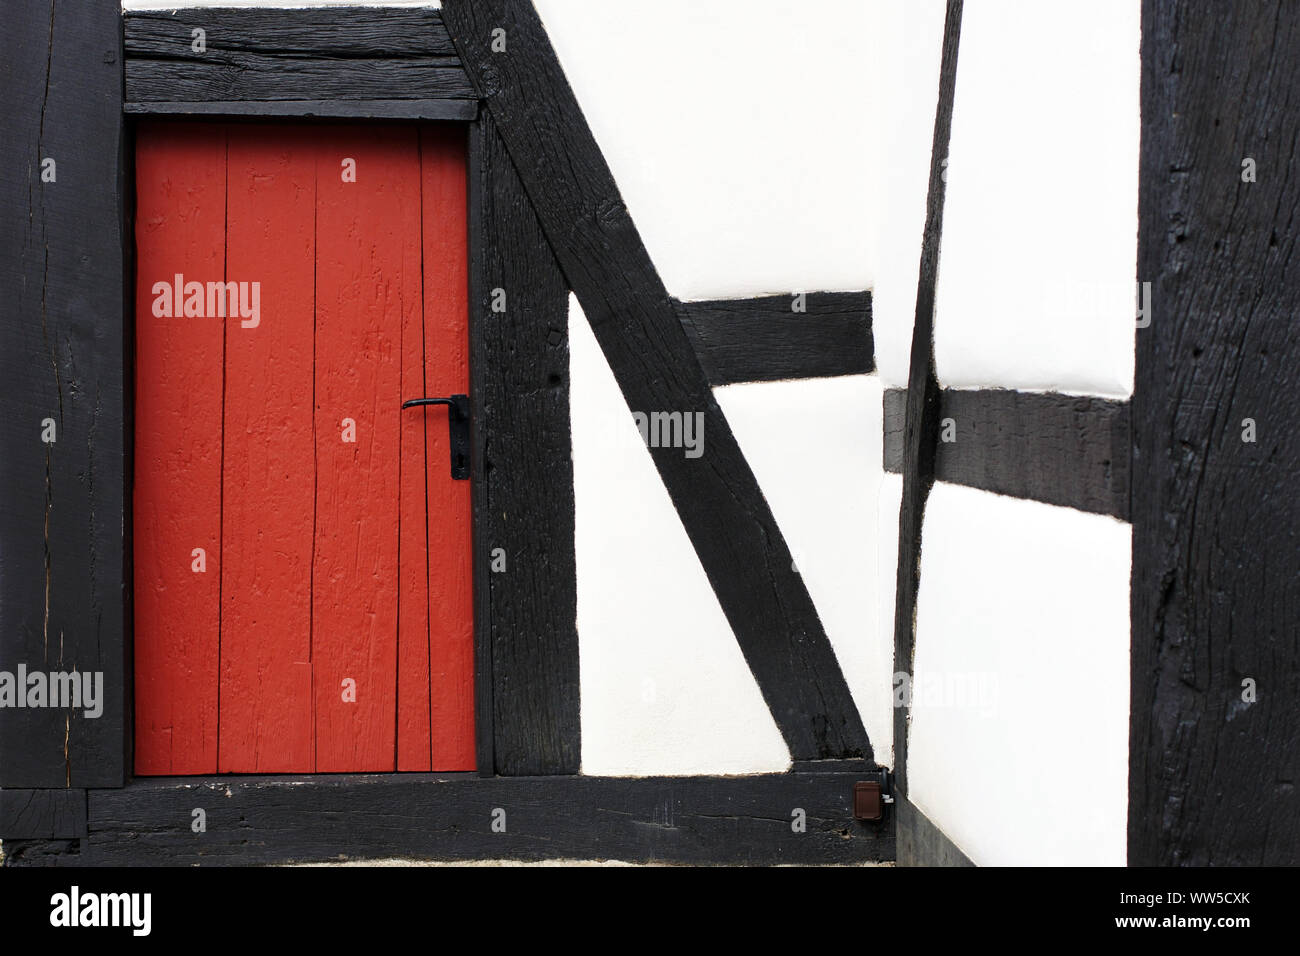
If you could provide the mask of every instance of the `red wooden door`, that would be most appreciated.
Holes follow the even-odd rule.
[[[137,242],[134,511],[136,766],[137,774],[463,770],[474,769],[469,481],[451,479],[446,407],[400,409],[403,399],[467,393],[467,247],[465,137],[459,126],[141,124],[136,137]]]

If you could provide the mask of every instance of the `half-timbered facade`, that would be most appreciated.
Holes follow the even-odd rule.
[[[1135,864],[1295,862],[1297,847],[1294,639],[1296,414],[1288,397],[1291,213],[1289,69],[1300,20],[1268,3],[1201,22],[1181,3],[724,3],[489,0],[306,8],[22,0],[2,39],[9,86],[0,178],[4,226],[0,550],[0,839],[6,864],[251,863],[376,858],[598,858],[712,863]]]

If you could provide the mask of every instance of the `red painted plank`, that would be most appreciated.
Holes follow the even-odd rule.
[[[222,442],[223,320],[184,314],[157,283],[216,281],[224,277],[225,127],[217,124],[177,126],[140,124],[136,138],[137,219],[136,374],[134,477],[134,581],[135,771],[140,775],[212,773],[217,769],[221,463]],[[195,573],[195,548],[203,549],[205,571]]]
[[[227,280],[243,283],[250,296],[259,282],[256,314],[226,320],[226,353],[220,726],[220,772],[305,772],[314,769],[312,708],[311,587],[315,473],[312,427],[316,166],[318,133],[303,127],[255,126],[231,127],[228,153]]]
[[[426,416],[420,407],[401,412],[401,465],[399,571],[400,580],[397,691],[397,770],[402,771],[431,771],[429,648],[429,553],[427,548],[426,453]],[[427,396],[424,362],[424,320],[421,294],[403,300],[402,335],[402,394],[404,399]],[[409,243],[404,244],[403,274],[419,274],[422,263],[418,220]]]
[[[435,557],[429,568],[432,762],[433,770],[475,770],[470,482],[450,479],[446,408],[425,411],[427,420],[428,552]],[[425,127],[421,132],[426,380],[427,395],[468,394],[468,265],[466,143],[463,127],[447,125]]]
[[[416,134],[412,129],[356,126],[325,129],[318,152],[316,386],[317,516],[313,579],[313,648],[317,771],[394,771],[396,764],[396,709],[400,429],[402,320],[409,302],[419,297],[419,272],[406,266],[411,260],[405,245],[418,241],[419,173]],[[343,160],[356,160],[356,182],[343,182]],[[349,421],[355,429],[355,441],[343,441]]]

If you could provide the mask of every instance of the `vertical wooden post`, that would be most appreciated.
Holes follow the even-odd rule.
[[[0,299],[0,387],[5,395],[0,421],[0,651],[2,670],[72,671],[103,675],[103,712],[87,718],[83,709],[29,708],[0,710],[0,787],[115,787],[124,784],[128,688],[126,682],[124,543],[127,431],[127,375],[124,363],[124,206],[121,17],[118,0],[90,0],[77,4],[16,0],[6,6],[0,58],[6,65],[6,135],[0,139]]]
[[[472,241],[470,334],[473,411],[479,443],[474,450],[475,567],[479,577],[475,627],[481,636],[477,658],[479,721],[491,723],[490,746],[480,739],[479,768],[507,775],[577,773],[580,759],[579,687],[574,540],[574,501],[569,413],[568,287],[491,118],[485,111],[476,125],[471,175],[481,177],[472,192]]]
[[[1300,863],[1300,692],[1300,653],[1296,617],[1300,602],[1300,410],[1295,387],[1300,351],[1295,325],[1300,309],[1300,264],[1294,220],[1300,201],[1295,142],[1300,120],[1300,9],[1284,2],[1217,6],[1212,18],[1187,0],[1144,0],[1142,18],[1142,108],[1138,281],[1151,283],[1149,325],[1138,329],[1133,405],[1133,533],[1129,865],[1279,865]]]

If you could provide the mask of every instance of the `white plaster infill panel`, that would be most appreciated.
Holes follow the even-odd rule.
[[[733,385],[715,389],[715,394],[773,512],[815,606],[865,726],[877,761],[888,766],[892,760],[892,709],[889,696],[893,656],[892,632],[877,629],[882,601],[893,604],[893,585],[882,591],[877,565],[877,539],[889,535],[890,527],[878,528],[877,497],[882,476],[882,389],[876,376],[857,375],[816,379]],[[897,528],[897,507],[892,526]]]
[[[881,93],[876,147],[878,154],[877,180],[879,219],[872,322],[878,373],[885,387],[907,387],[922,240],[924,229],[946,7],[944,0],[908,0],[880,3],[872,79]]]
[[[908,765],[909,799],[979,865],[1124,865],[1127,845],[1131,527],[1115,519],[938,482],[929,496],[923,532]]]
[[[871,82],[875,3],[858,0],[813,0],[795,5],[779,0],[537,0],[536,4],[563,69],[655,265],[670,294],[686,301],[803,291],[858,291],[871,287],[876,235],[875,112],[878,93]]]
[[[783,772],[790,766],[790,755],[735,639],[614,378],[575,297],[570,296],[571,402],[576,509],[577,611],[581,688],[582,773],[637,776]]]
[[[1039,0],[984,0],[965,4],[961,32],[936,299],[935,356],[941,385],[962,388],[1001,387],[1123,398],[1132,392],[1138,290],[1136,268],[1140,61],[1140,4],[1129,0],[1097,0],[1091,3],[1050,3]]]

